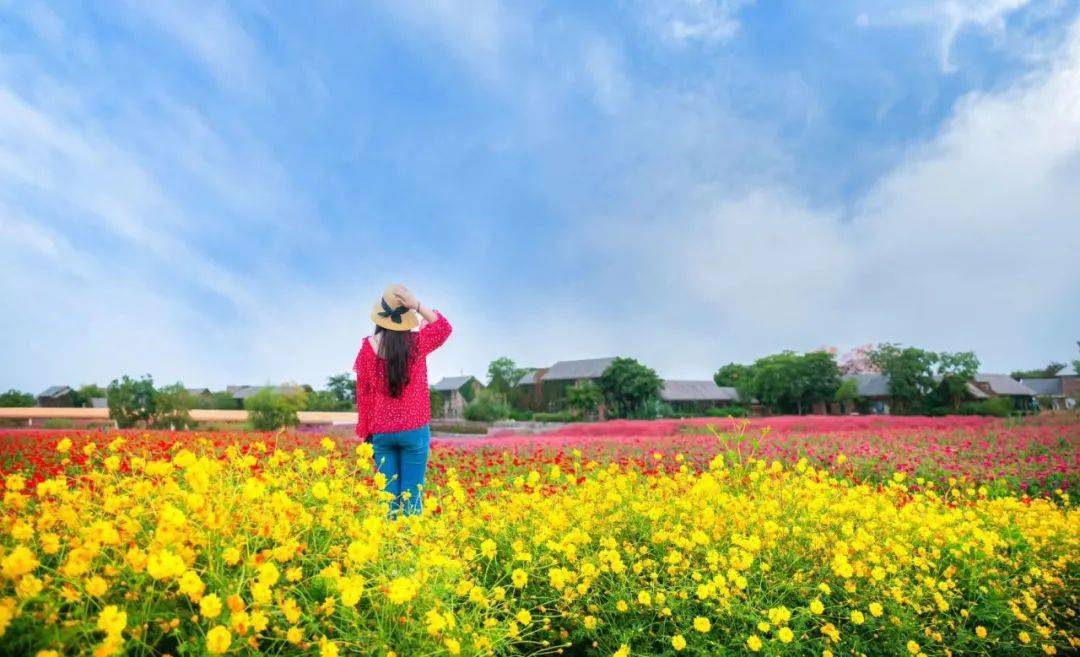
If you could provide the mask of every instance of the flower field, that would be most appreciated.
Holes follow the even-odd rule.
[[[3,519],[0,537],[0,655],[358,654],[387,656],[524,654],[609,655],[994,655],[1074,653],[1080,644],[1080,518],[1068,494],[1080,474],[1080,422],[1065,418],[1014,423],[973,418],[771,418],[743,424],[691,421],[617,422],[569,427],[553,434],[435,441],[423,517],[390,520],[368,445],[310,434],[0,431]]]

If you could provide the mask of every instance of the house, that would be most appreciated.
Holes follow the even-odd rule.
[[[465,405],[474,399],[477,393],[484,388],[481,382],[472,376],[458,376],[454,377],[444,377],[430,388],[437,393],[442,400],[442,417],[458,418],[462,416]]]
[[[1070,410],[1076,407],[1080,398],[1080,376],[1068,374],[1060,374],[1054,377],[1040,378],[1025,378],[1020,380],[1020,384],[1032,390],[1035,394],[1039,408],[1049,410]]]
[[[548,370],[548,368],[533,368],[523,368],[523,374],[509,393],[509,401],[513,407],[536,410],[541,408],[541,401],[539,380]]]
[[[274,386],[266,385],[257,386],[249,385],[228,385],[226,390],[237,402],[238,408],[243,409],[245,400],[250,398],[266,388],[270,388],[279,395],[288,396],[311,392],[312,388],[306,385],[290,384],[283,384]]]
[[[829,405],[841,414],[847,414],[853,412],[873,414],[890,414],[893,403],[889,376],[885,374],[868,372],[842,376],[842,380],[855,380],[857,388],[853,407],[846,402],[840,402]],[[989,398],[987,394],[973,383],[969,382],[966,386],[967,398],[974,400],[983,400]],[[941,376],[935,376],[935,381],[940,382]]]
[[[90,408],[103,409],[108,409],[108,403],[107,398],[103,397],[95,397],[89,399]]]
[[[76,396],[76,391],[69,387],[70,386],[51,386],[37,396],[36,400],[39,407],[71,407],[75,406]]]
[[[535,385],[536,389],[532,391],[530,409],[535,410],[562,410],[567,389],[577,384],[589,381],[594,382],[599,379],[616,358],[613,357],[559,361],[545,371],[540,369],[534,376],[534,383],[525,385]]]
[[[1007,397],[1012,400],[1014,409],[1018,411],[1031,411],[1036,409],[1035,399],[1036,395],[1035,391],[1009,376],[1003,374],[979,373],[974,376],[973,384],[989,397]]]
[[[854,404],[854,408],[848,409],[846,402],[840,402],[840,414],[847,414],[857,409],[861,412],[873,414],[889,414],[892,398],[888,374],[876,373],[858,373],[842,376],[842,380],[854,380],[857,386]]]
[[[709,408],[735,404],[740,400],[738,393],[734,387],[720,387],[712,380],[664,380],[660,395],[661,399],[677,412],[694,413],[701,413]]]
[[[211,390],[207,388],[185,388],[186,392],[193,397],[210,397],[212,394]]]

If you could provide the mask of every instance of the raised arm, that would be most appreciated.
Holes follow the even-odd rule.
[[[429,353],[443,344],[451,334],[452,329],[448,321],[439,312],[420,302],[412,292],[403,286],[399,286],[394,293],[401,304],[419,313],[427,323],[419,330],[418,343],[420,353],[425,354]]]

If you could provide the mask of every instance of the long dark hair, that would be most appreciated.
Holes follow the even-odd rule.
[[[380,336],[378,354],[386,363],[388,389],[390,396],[395,398],[399,397],[410,381],[409,372],[410,359],[414,341],[414,334],[410,331],[395,331],[387,330],[380,326],[375,326],[375,334]]]

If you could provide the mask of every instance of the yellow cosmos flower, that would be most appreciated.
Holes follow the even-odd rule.
[[[622,644],[618,650],[614,654],[613,652],[613,657],[629,657],[631,653],[628,645]]]
[[[108,591],[108,584],[104,579],[96,575],[86,580],[85,589],[88,594],[94,597],[101,597]]]
[[[286,640],[291,644],[295,645],[300,643],[303,639],[304,635],[302,630],[296,626],[291,626],[286,633]]]
[[[778,631],[777,636],[781,642],[786,643],[790,643],[794,638],[794,633],[790,628],[785,626]]]
[[[33,551],[22,545],[16,547],[0,561],[0,571],[2,571],[3,576],[9,579],[16,579],[35,570],[38,566],[39,562]]]
[[[515,616],[516,620],[523,625],[526,626],[532,623],[532,618],[531,614],[528,610],[522,609],[517,612]]]
[[[820,599],[815,598],[809,605],[809,609],[813,614],[818,615],[822,614],[824,611],[824,605]]]
[[[154,579],[161,580],[170,579],[180,576],[186,569],[186,565],[181,557],[168,549],[164,549],[153,552],[148,556],[146,567],[147,571]]]
[[[208,618],[216,618],[221,614],[222,608],[222,603],[219,597],[215,594],[210,594],[201,598],[199,602],[200,610],[201,614]]]
[[[125,629],[127,622],[127,614],[114,605],[108,605],[99,613],[97,624],[97,629],[103,631],[108,635],[118,635]]]
[[[418,592],[419,588],[417,584],[413,579],[405,577],[398,577],[391,581],[387,588],[386,594],[390,601],[396,604],[403,604],[415,598]]]
[[[686,639],[680,634],[672,637],[671,643],[674,650],[679,651],[683,650],[686,647],[687,643]]]
[[[711,627],[711,623],[709,619],[705,617],[698,616],[694,618],[693,625],[694,629],[698,632],[702,633],[706,633],[710,631]]]
[[[917,654],[922,650],[919,644],[913,640],[909,640],[906,645],[906,649],[910,654],[915,655]]]
[[[338,657],[338,648],[336,644],[324,637],[320,643],[320,651],[319,653],[320,657]]]
[[[987,635],[987,629],[983,626],[976,626],[975,631],[976,635],[980,638],[985,638]]]
[[[862,625],[865,621],[864,615],[861,611],[857,610],[852,610],[850,613],[850,619],[853,624],[858,625]]]
[[[763,644],[762,640],[756,635],[750,635],[746,641],[746,645],[748,649],[754,652],[758,652],[762,648]]]
[[[873,602],[869,604],[869,611],[873,617],[881,617],[883,614],[883,606],[877,602]]]
[[[232,641],[232,636],[229,630],[225,627],[221,625],[217,625],[210,630],[206,636],[206,649],[211,654],[224,654],[229,648]]]

